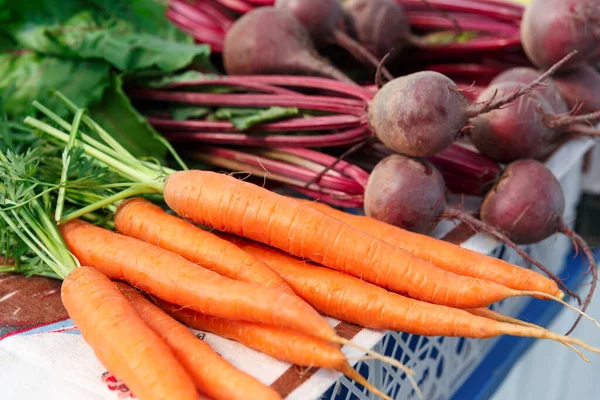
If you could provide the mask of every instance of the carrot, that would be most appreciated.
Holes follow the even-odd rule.
[[[565,297],[554,281],[534,271],[513,265],[502,260],[479,253],[429,236],[411,232],[375,219],[365,216],[353,215],[333,208],[323,203],[307,202],[315,208],[373,236],[385,241],[396,247],[409,252],[418,257],[430,262],[440,268],[453,273],[491,281],[516,290],[527,291],[539,291],[560,298]]]
[[[276,289],[263,288],[258,285],[232,280],[190,262],[178,255],[139,240],[115,233],[79,220],[75,220],[61,226],[60,230],[69,248],[82,264],[97,268],[112,279],[126,281],[134,286],[172,303],[191,308],[209,315],[230,319],[239,319],[276,325],[293,329],[323,338],[334,340],[337,336],[326,320],[311,307],[296,296]]]
[[[220,356],[206,343],[195,336],[189,329],[172,318],[129,285],[119,281],[116,286],[131,304],[143,320],[166,342],[193,380],[198,390],[216,400],[245,399],[281,399],[280,395],[273,389],[263,384],[254,378],[240,371]]]
[[[462,308],[482,307],[509,297],[540,294],[536,292],[521,292],[487,281],[458,275],[439,269],[432,264],[340,221],[294,199],[286,197],[229,176],[212,172],[191,170],[176,172],[168,176],[165,182],[163,192],[166,203],[177,213],[186,219],[275,247],[300,258],[307,258],[333,269],[355,276],[395,292],[428,302]]]
[[[96,269],[88,267],[78,267],[64,279],[61,290],[62,301],[69,315],[81,332],[84,339],[92,348],[103,365],[125,383],[140,399],[185,400],[195,400],[199,397],[193,382],[165,342],[160,339],[156,333],[145,324],[125,298],[108,278]]]
[[[194,311],[180,308],[164,302],[159,301],[160,306],[169,314],[183,323],[196,329],[213,333],[219,336],[236,341],[248,347],[280,360],[301,366],[324,368],[335,370],[354,380],[382,398],[390,399],[372,385],[359,373],[351,367],[342,351],[338,347],[321,340],[292,330],[254,323],[226,320],[210,317]]]
[[[496,321],[509,323],[511,324],[524,326],[547,330],[544,328],[535,324],[526,322],[518,319],[507,316],[503,314],[487,308],[479,308],[475,309],[471,309],[465,310],[470,313],[477,316],[487,318]],[[580,351],[570,344],[560,341],[564,345],[574,351],[586,362],[590,362],[590,360],[583,355]]]
[[[391,292],[351,276],[297,259],[267,246],[232,236],[222,234],[221,237],[232,242],[245,251],[259,258],[279,273],[298,295],[319,311],[334,318],[369,328],[399,331],[426,336],[458,336],[472,338],[488,338],[502,335],[529,336],[533,331],[520,331],[513,326],[501,322],[515,323],[510,317],[499,318],[502,314],[497,313],[495,318],[488,318],[494,312],[485,308],[469,310],[458,309],[424,302],[408,298]],[[534,337],[539,338],[541,327],[528,325],[535,328]],[[553,335],[550,339],[560,341],[558,335]]]
[[[158,206],[141,198],[134,198],[122,202],[115,213],[114,220],[117,231],[125,235],[136,238],[178,254],[190,261],[232,279],[259,284],[266,287],[283,289],[293,293],[289,287],[281,277],[257,258],[243,251],[232,244],[176,216],[169,214]]]

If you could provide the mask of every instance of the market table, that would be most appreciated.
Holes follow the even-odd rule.
[[[131,396],[127,388],[105,371],[68,318],[60,302],[60,287],[58,282],[42,278],[28,278],[4,274],[0,279],[0,351],[0,382],[3,398],[34,399],[63,399],[68,398],[113,399]],[[404,333],[375,331],[328,319],[339,334],[360,344],[395,357],[416,372],[415,377],[428,400],[488,398],[523,349],[533,340],[506,337],[486,340],[469,340],[462,338],[421,337]],[[289,399],[363,399],[372,398],[350,380],[332,371],[300,368],[278,361],[212,334],[196,332],[200,338],[206,341],[218,352],[236,366],[274,387]],[[573,222],[580,193],[582,158],[594,143],[590,140],[578,139],[565,144],[546,162],[563,184],[567,206],[565,219]],[[566,283],[572,287],[579,286],[582,276],[574,272],[585,270],[576,260],[566,265],[564,261],[572,249],[566,237],[556,236],[534,245],[525,247],[526,251],[556,273],[568,273]],[[522,265],[522,261],[513,253],[483,234],[474,235],[467,227],[442,222],[433,234],[448,241]],[[354,364],[373,383],[394,397],[401,399],[413,398],[414,394],[404,375],[389,366],[373,360],[365,360]],[[512,316],[524,316],[544,326],[561,308],[551,303],[517,298],[494,304],[494,309]],[[343,348],[348,357],[363,356],[357,349]]]

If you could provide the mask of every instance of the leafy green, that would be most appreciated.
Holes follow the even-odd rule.
[[[271,107],[267,109],[255,108],[219,108],[215,113],[211,114],[211,119],[224,120],[228,120],[237,128],[241,130],[246,130],[256,125],[263,123],[277,120],[298,115],[300,111],[296,108],[275,107]]]
[[[207,115],[211,112],[210,108],[205,107],[185,106],[176,107],[170,110],[171,115],[174,120],[186,120],[194,118],[199,118],[203,117]]]
[[[155,88],[162,88],[176,83],[196,81],[203,81],[213,79],[218,77],[219,75],[202,73],[198,71],[193,70],[189,70],[181,73],[165,75],[159,78],[155,79],[150,79],[143,82],[144,86]]]
[[[111,85],[105,93],[101,102],[95,105],[90,108],[90,116],[107,131],[130,152],[135,156],[147,156],[161,158],[166,154],[166,149],[159,139],[160,136],[142,115],[139,114],[133,107],[129,99],[125,94],[122,88],[122,80],[120,76],[113,76],[111,80]]]
[[[4,110],[9,116],[15,118],[32,112],[31,103],[36,99],[43,102],[53,108],[59,114],[63,116],[66,112],[66,108],[52,96],[52,89],[60,90],[80,105],[85,107],[100,100],[104,91],[109,84],[110,66],[104,62],[89,60],[71,60],[41,55],[27,51],[17,53],[10,53],[0,54],[0,93],[11,92],[4,104]]]
[[[166,20],[164,16],[165,6],[153,0],[122,1],[118,0],[74,0],[70,1],[46,0],[19,1],[9,4],[9,17],[4,22],[3,30],[22,46],[40,53],[74,59],[99,59],[104,60],[121,71],[136,71],[155,67],[163,71],[174,71],[195,63],[201,65],[209,65],[210,48],[205,45],[196,45],[189,36],[184,34]]]

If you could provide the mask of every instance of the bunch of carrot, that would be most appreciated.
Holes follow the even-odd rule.
[[[337,334],[321,314],[370,328],[396,330],[417,334],[487,338],[506,334],[548,339],[600,353],[580,340],[555,334],[536,326],[526,325],[485,308],[493,303],[510,297],[530,296],[562,302],[563,295],[555,282],[533,271],[365,217],[349,215],[326,206],[279,195],[261,187],[224,174],[197,170],[176,171],[136,159],[110,137],[105,130],[64,98],[65,104],[101,142],[36,103],[36,107],[59,127],[29,116],[24,122],[57,142],[70,143],[74,134],[84,155],[133,183],[121,193],[87,206],[59,222],[61,239],[83,267],[72,268],[63,285],[63,300],[68,312],[102,362],[142,398],[196,398],[194,387],[213,398],[276,398],[280,395],[220,360],[164,312],[187,325],[228,338],[272,356],[299,365],[329,368],[342,372],[385,398],[348,364],[339,345],[355,345]],[[117,233],[76,218],[112,202],[120,202],[113,219]],[[158,193],[175,215],[135,194]],[[113,285],[110,280],[123,281],[148,294],[163,311],[126,285]],[[365,350],[371,356],[387,360],[406,371],[408,380],[412,378],[411,372],[394,361]],[[128,339],[120,343],[111,343],[106,339],[115,334]],[[166,364],[178,378],[162,376]],[[237,392],[225,395],[225,386]]]

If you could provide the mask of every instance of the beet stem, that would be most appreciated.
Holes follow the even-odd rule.
[[[354,128],[363,125],[363,121],[360,117],[349,115],[333,115],[329,116],[319,116],[308,118],[297,118],[260,124],[248,129],[252,131],[269,132],[286,132],[317,131]],[[157,128],[177,130],[194,131],[202,131],[215,130],[221,132],[242,132],[228,121],[196,120],[188,120],[184,121],[153,117],[147,117],[148,121]]]
[[[366,62],[376,68],[378,68],[380,61],[369,51],[349,36],[344,32],[338,29],[334,33],[333,41],[346,50],[358,60],[364,63]],[[382,71],[387,80],[391,80],[395,77],[384,67]]]
[[[221,144],[268,147],[328,147],[343,146],[360,142],[371,134],[363,126],[339,132],[320,135],[279,135],[257,136],[234,133],[208,132],[164,132],[164,136],[169,140],[173,142],[184,143],[191,143],[196,142],[208,144]]]
[[[590,137],[600,137],[600,130],[597,129],[592,127],[579,124],[571,126],[566,130],[567,133],[571,133]]]
[[[354,83],[348,83],[321,77],[296,76],[288,75],[239,75],[236,77],[245,81],[263,83],[270,85],[296,87],[302,87],[321,90],[325,90],[339,93],[354,97],[356,97],[361,100],[370,101],[374,95],[371,92]]]
[[[516,99],[528,93],[537,87],[546,79],[552,75],[563,65],[578,53],[578,51],[574,50],[557,63],[550,68],[543,74],[535,80],[511,93],[498,99],[492,99],[486,102],[475,104],[467,110],[469,116],[472,117],[498,109],[510,103]]]
[[[571,229],[562,220],[557,230],[568,236],[572,241],[576,249],[577,248],[581,248],[589,263],[588,273],[591,269],[592,275],[592,280],[590,290],[580,311],[585,312],[591,301],[597,284],[598,274],[596,263],[593,253],[583,238]],[[582,318],[581,313],[573,325],[565,335],[567,336],[572,333]]]
[[[533,264],[547,275],[558,284],[565,293],[574,298],[581,304],[581,300],[579,296],[568,288],[559,277],[554,274],[539,262],[531,257],[505,235],[496,228],[474,217],[465,211],[450,207],[447,207],[443,214],[443,218],[454,219],[460,220],[468,225],[477,232],[484,232],[489,234],[496,239],[504,243],[512,249],[528,263]]]
[[[305,187],[308,187],[315,182],[321,179],[324,174],[331,170],[346,157],[347,157],[354,153],[360,149],[368,142],[370,138],[369,137],[364,140],[356,144],[342,153],[339,157],[320,172],[310,181],[308,183]]]
[[[364,101],[336,97],[318,96],[294,95],[250,94],[231,94],[197,93],[178,91],[167,91],[144,89],[133,89],[127,92],[132,98],[199,105],[223,107],[229,106],[234,107],[296,107],[301,109],[344,113],[352,115],[362,116],[367,105]]]
[[[548,123],[550,128],[554,128],[567,126],[571,124],[584,122],[587,123],[594,123],[600,121],[600,110],[595,112],[583,115],[573,116],[564,116],[551,119]]]

